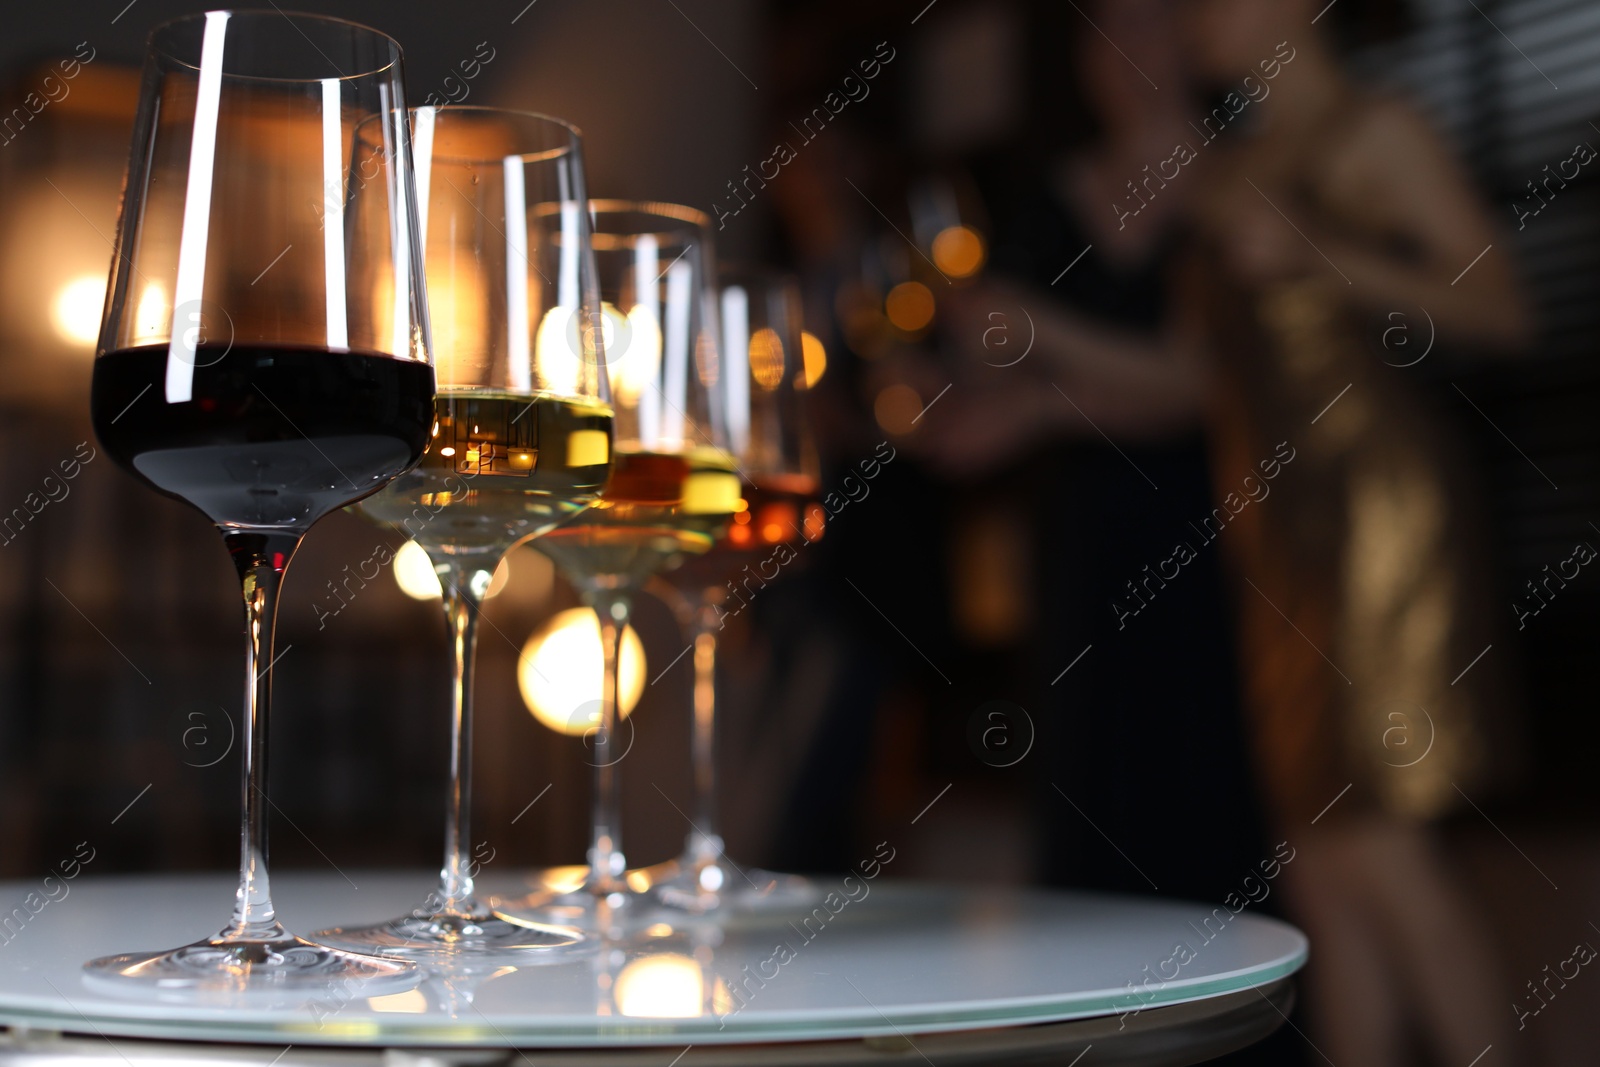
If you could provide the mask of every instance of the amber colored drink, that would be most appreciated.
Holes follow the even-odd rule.
[[[676,568],[686,560],[707,553],[725,535],[742,499],[740,482],[731,458],[720,449],[696,448],[680,453],[617,449],[612,476],[598,502],[568,524],[545,535],[535,544],[581,587],[636,588],[652,575]]]

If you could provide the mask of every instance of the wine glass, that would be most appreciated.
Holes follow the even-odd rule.
[[[117,955],[86,963],[87,977],[118,991],[226,988],[247,995],[321,989],[341,981],[415,982],[413,964],[337,951],[291,935],[275,918],[266,865],[266,750],[275,609],[285,570],[305,532],[326,513],[376,491],[418,461],[429,436],[434,388],[399,46],[389,36],[352,23],[300,14],[214,11],[158,26],[149,42],[106,308],[93,376],[92,416],[100,442],[119,464],[157,490],[193,505],[218,527],[241,580],[246,626],[241,875],[232,922],[216,936],[175,950]],[[362,124],[377,132],[364,141],[354,135]]]
[[[599,280],[608,367],[616,417],[616,452],[611,480],[595,506],[534,543],[574,585],[599,618],[604,654],[604,679],[598,728],[592,733],[595,774],[592,834],[585,882],[579,890],[550,902],[587,907],[598,900],[615,909],[632,896],[620,835],[619,761],[627,749],[617,744],[620,645],[634,599],[648,579],[710,549],[723,532],[741,501],[739,476],[727,448],[726,377],[721,370],[712,293],[707,285],[714,266],[708,218],[695,209],[669,204],[595,200],[593,245]]]
[[[444,859],[438,890],[412,913],[374,926],[320,930],[318,940],[347,949],[403,954],[545,952],[581,941],[577,931],[508,920],[476,896],[468,857],[474,650],[481,605],[497,565],[512,548],[557,526],[596,500],[610,470],[612,413],[595,318],[599,308],[591,255],[580,136],[572,126],[546,116],[488,108],[447,106],[416,108],[412,114],[423,251],[433,316],[438,391],[429,446],[421,464],[357,506],[360,512],[407,534],[426,550],[440,579],[452,653],[452,732]]]
[[[716,660],[719,631],[789,567],[798,564],[806,547],[822,535],[826,516],[819,500],[819,462],[802,402],[805,383],[799,286],[791,276],[758,268],[727,269],[721,274],[720,319],[730,445],[742,479],[742,504],[712,549],[651,583],[691,637],[693,653],[693,819],[682,855],[652,880],[655,896],[669,905],[703,913],[726,904],[788,901],[809,894],[809,882],[797,876],[742,868],[727,857],[717,827],[714,757],[716,701]]]

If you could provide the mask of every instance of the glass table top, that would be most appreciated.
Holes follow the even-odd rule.
[[[0,949],[0,1024],[113,1036],[295,1043],[576,1048],[810,1041],[970,1030],[1126,1014],[1262,987],[1297,971],[1306,959],[1307,939],[1285,923],[1242,910],[1090,894],[969,888],[819,876],[813,898],[703,918],[662,910],[634,916],[627,937],[594,938],[585,951],[542,960],[467,960],[428,966],[413,988],[368,997],[360,989],[332,988],[263,1005],[221,990],[167,994],[162,1000],[133,999],[84,983],[80,964],[93,956],[166,947],[201,939],[226,923],[234,883],[226,874],[80,879],[63,898],[44,902],[35,883],[0,883],[0,918],[10,915]],[[430,872],[348,872],[350,876],[282,873],[272,879],[281,920],[302,936],[325,926],[383,920],[420,903],[433,884]],[[505,878],[482,887],[508,896],[526,893],[528,883]]]

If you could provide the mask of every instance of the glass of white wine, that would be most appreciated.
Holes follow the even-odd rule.
[[[620,644],[635,598],[648,579],[709,551],[724,533],[741,500],[741,482],[728,447],[725,377],[720,370],[712,246],[707,216],[691,208],[669,204],[595,200],[593,244],[602,301],[603,329],[616,418],[614,467],[611,479],[597,505],[535,543],[574,585],[599,618],[606,667],[598,725],[590,733],[596,770],[592,833],[585,884],[577,891],[550,903],[622,905],[645,886],[630,884],[621,840],[618,762],[627,751],[617,738]]]
[[[432,297],[438,390],[429,445],[419,466],[360,504],[358,511],[411,537],[426,551],[440,579],[453,661],[450,775],[444,861],[438,889],[413,913],[373,926],[324,930],[318,935],[330,945],[383,954],[543,955],[583,941],[575,929],[518,921],[497,913],[475,894],[469,840],[474,645],[481,606],[498,563],[517,544],[545,534],[596,501],[611,469],[612,412],[605,366],[579,132],[557,118],[488,108],[447,106],[411,112],[427,288]]]
[[[717,702],[716,671],[718,636],[729,616],[741,613],[746,599],[799,559],[803,548],[822,536],[826,519],[819,492],[819,460],[803,400],[806,383],[799,283],[791,276],[761,267],[726,267],[719,275],[720,324],[730,443],[741,477],[741,504],[713,549],[652,582],[651,587],[672,609],[693,648],[693,817],[683,853],[674,862],[652,870],[651,887],[657,899],[671,906],[702,913],[722,907],[796,903],[812,895],[811,883],[799,876],[742,867],[727,857],[720,834],[714,773]]]

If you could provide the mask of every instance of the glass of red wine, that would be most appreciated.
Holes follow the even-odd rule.
[[[86,978],[109,991],[173,993],[194,989],[282,995],[360,981],[364,996],[406,987],[418,978],[412,963],[339,951],[293,936],[275,918],[266,865],[266,747],[275,609],[285,570],[305,532],[326,513],[377,491],[417,462],[429,437],[435,392],[399,46],[387,35],[349,22],[275,11],[207,12],[158,26],[149,41],[106,308],[93,376],[92,408],[96,434],[115,461],[156,490],[195,506],[219,529],[241,580],[246,628],[240,881],[232,921],[215,936],[174,950],[113,955],[86,963]]]

